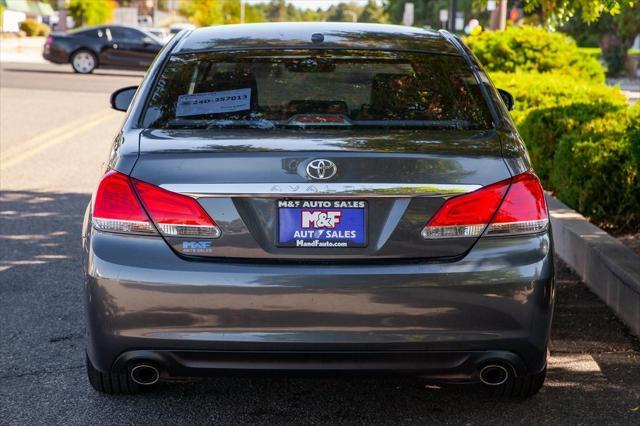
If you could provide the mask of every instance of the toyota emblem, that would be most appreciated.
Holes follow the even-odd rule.
[[[313,179],[320,180],[324,180],[332,178],[336,174],[337,170],[336,164],[329,160],[323,159],[315,159],[308,164],[306,168],[306,172],[309,177]]]

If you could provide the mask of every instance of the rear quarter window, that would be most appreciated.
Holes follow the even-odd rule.
[[[144,34],[140,32],[133,29],[122,27],[110,27],[110,32],[112,40],[123,41],[139,41],[144,38]]]
[[[94,29],[78,31],[73,33],[74,35],[91,38],[106,38],[105,30],[101,28],[99,29]]]

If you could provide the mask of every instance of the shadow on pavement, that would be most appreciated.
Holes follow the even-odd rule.
[[[49,193],[14,191],[1,191],[0,202],[2,206],[2,214],[0,218],[0,239],[2,239],[0,266],[1,271],[10,273],[11,269],[28,266],[45,265],[52,262],[77,258],[80,254],[80,229],[85,208],[89,200],[89,194]],[[24,281],[26,271],[22,270],[20,275]]]
[[[638,344],[597,298],[562,264],[558,265],[558,300],[553,331],[553,353],[547,383],[538,396],[526,401],[494,401],[477,386],[433,386],[412,378],[356,378],[224,377],[177,383],[164,383],[139,396],[103,396],[89,388],[83,367],[84,323],[82,294],[81,225],[89,194],[5,191],[0,194],[0,261],[0,342],[0,417],[12,424],[41,422],[84,424],[107,418],[114,423],[207,423],[304,424],[325,423],[410,424],[432,422],[465,423],[573,423],[637,423],[640,413],[633,410],[640,405],[640,359]]]
[[[81,225],[89,194],[15,191],[1,191],[0,197],[0,316],[2,323],[0,327],[0,377],[22,375],[82,365],[83,357],[83,323],[81,249]]]

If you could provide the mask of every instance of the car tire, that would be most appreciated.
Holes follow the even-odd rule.
[[[502,385],[495,387],[494,394],[497,398],[518,398],[522,399],[531,397],[537,394],[542,387],[545,381],[547,369],[545,368],[541,372],[533,375],[527,375],[510,379]]]
[[[74,72],[82,74],[88,74],[93,72],[97,67],[98,63],[96,55],[90,51],[85,49],[80,49],[72,54],[70,60]]]
[[[131,380],[128,374],[124,373],[103,373],[95,368],[87,355],[86,360],[86,369],[89,382],[95,390],[102,393],[115,395],[120,394],[135,394],[140,392],[140,386]]]

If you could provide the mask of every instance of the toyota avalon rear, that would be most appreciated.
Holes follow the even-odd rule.
[[[87,212],[84,231],[88,333],[87,366],[91,385],[106,393],[131,393],[162,379],[230,373],[293,372],[409,374],[443,382],[480,383],[507,397],[534,395],[544,382],[554,292],[552,243],[543,191],[507,111],[513,99],[494,88],[475,59],[458,39],[446,33],[391,26],[317,23],[246,25],[199,29],[176,36],[160,54],[139,89],[127,88],[113,94],[112,105],[129,112]]]

